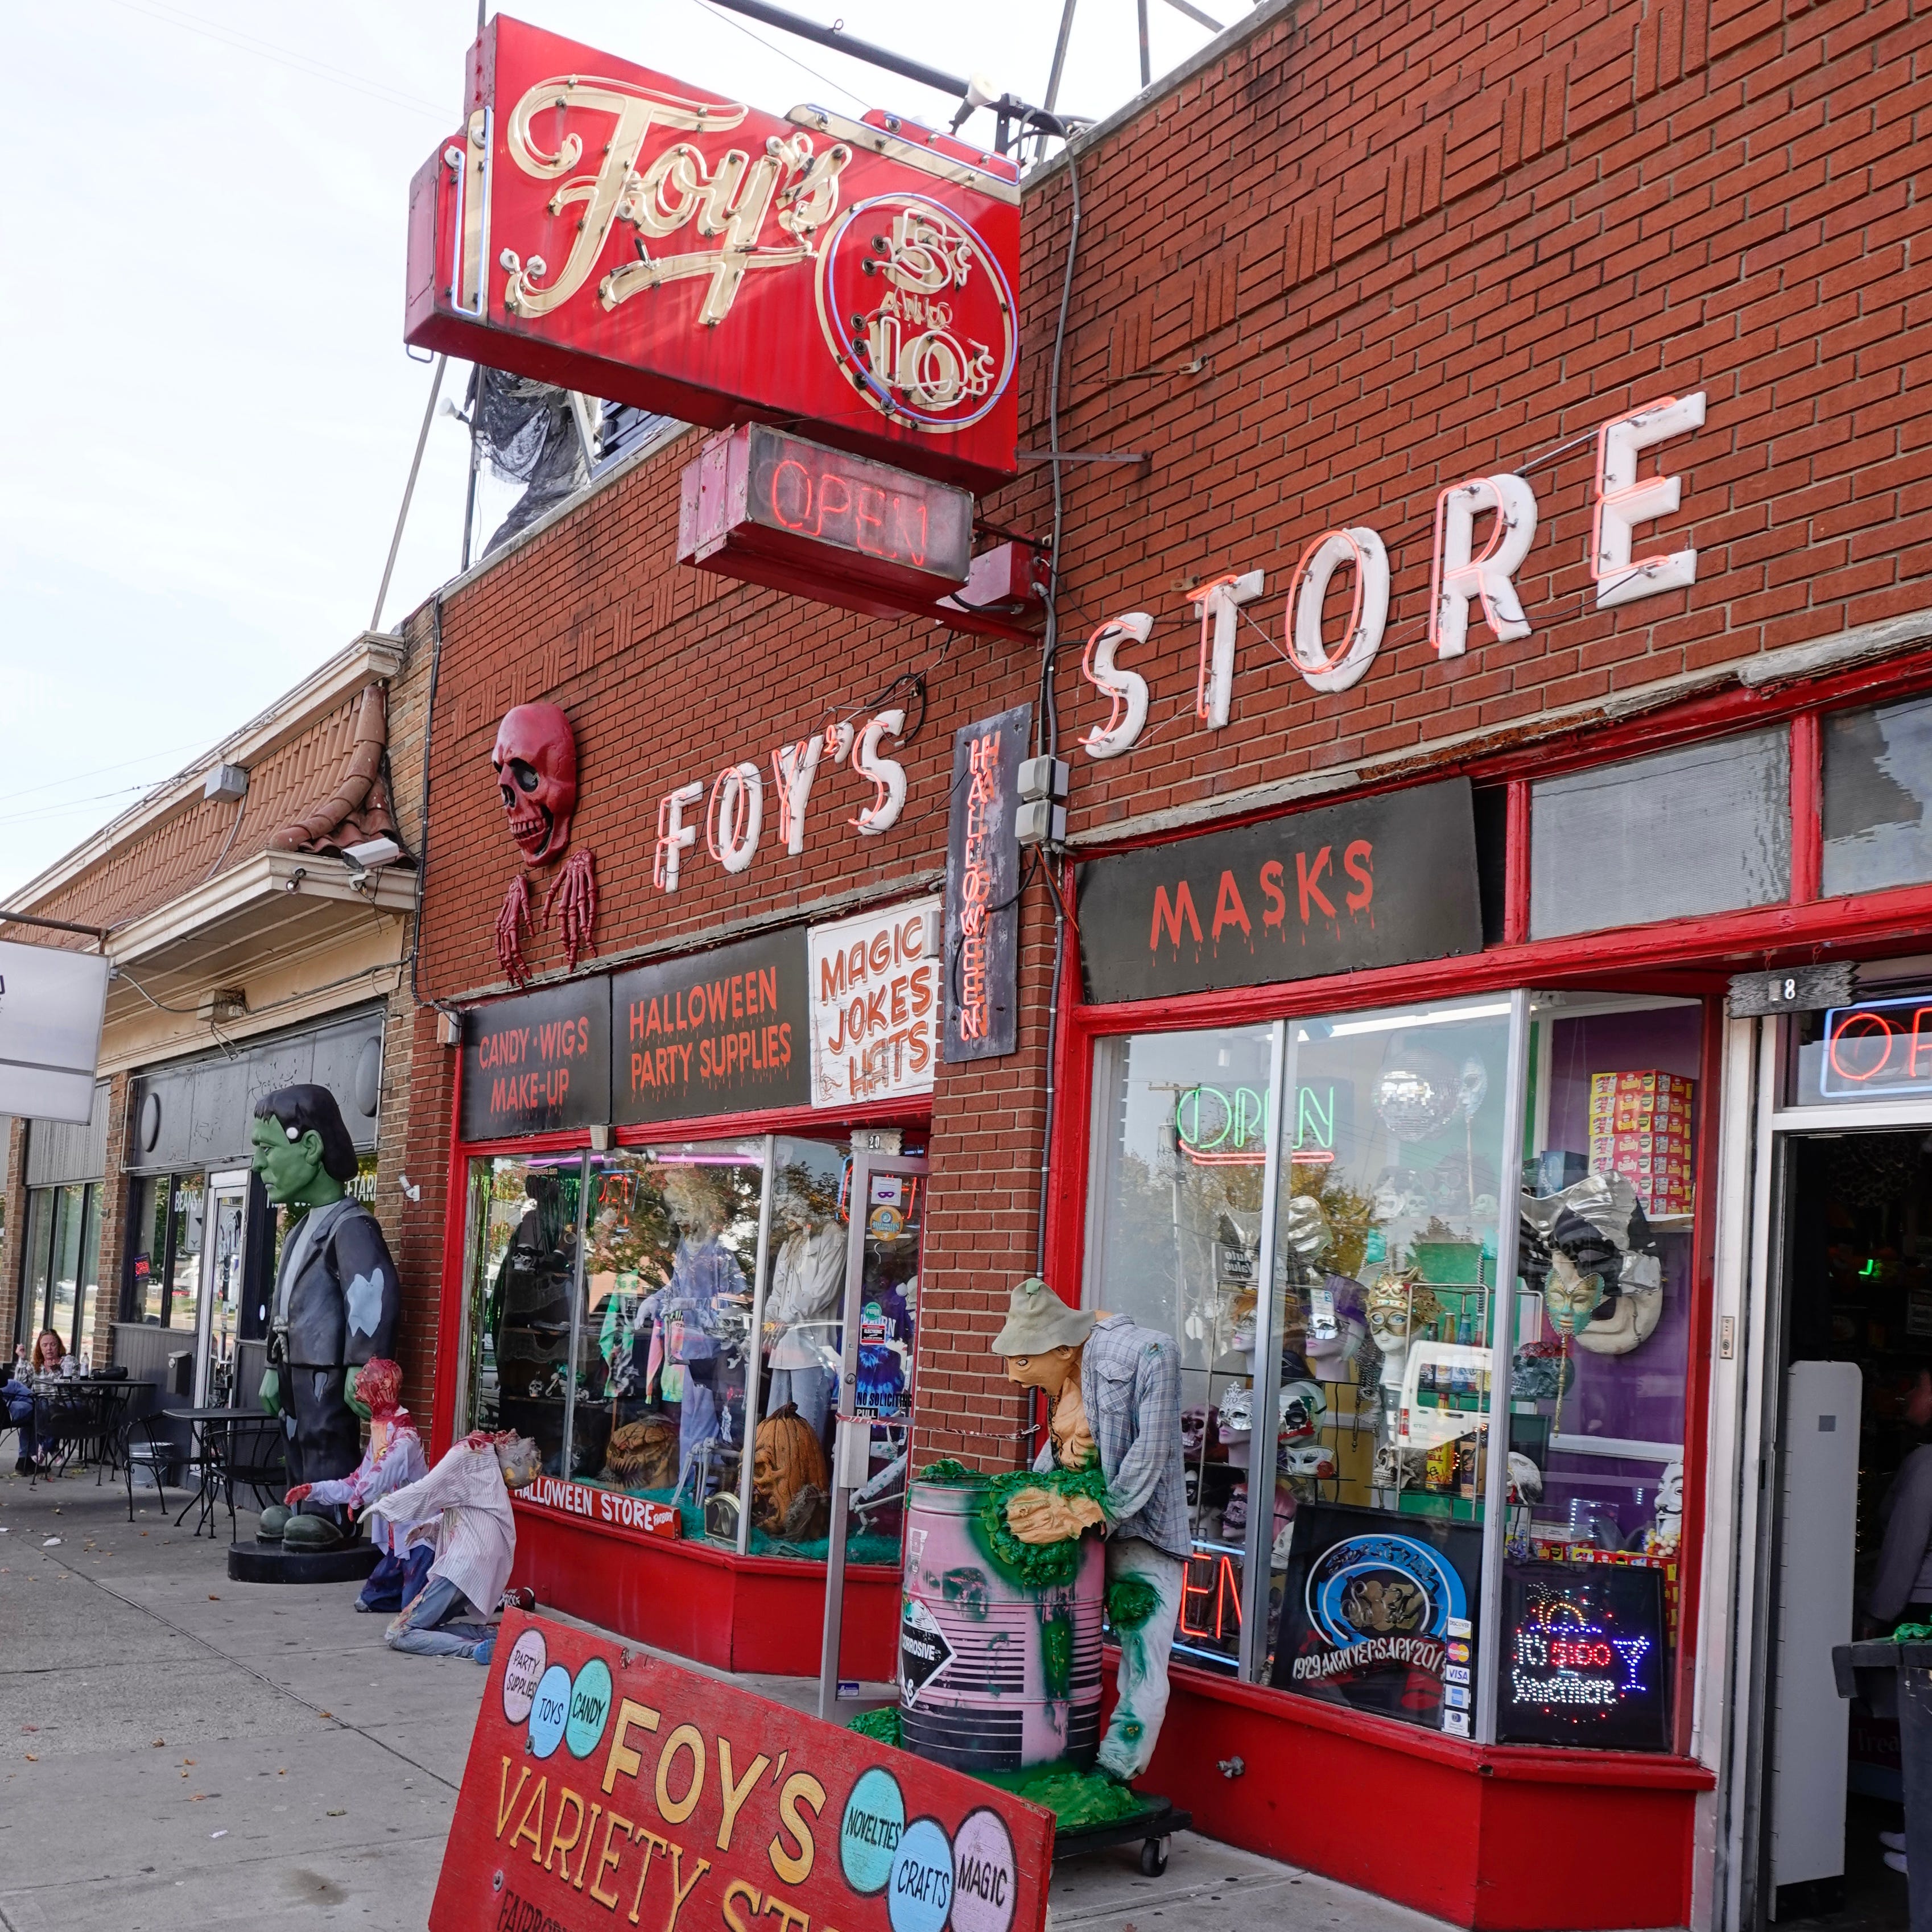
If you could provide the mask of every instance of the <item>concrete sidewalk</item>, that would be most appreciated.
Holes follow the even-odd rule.
[[[225,1514],[217,1541],[194,1538],[140,1491],[138,1521],[128,1523],[124,1492],[87,1473],[30,1490],[25,1478],[0,1478],[0,1922],[5,1932],[182,1932],[184,1928],[337,1924],[423,1932],[486,1672],[468,1660],[404,1658],[382,1646],[380,1620],[353,1613],[351,1586],[290,1588],[228,1582]],[[1052,1883],[1052,1925],[1139,1932],[1185,1924],[1191,1932],[1266,1928],[1426,1932],[1431,1921],[1322,1879],[1185,1834],[1160,1880],[1142,1879],[1132,1851],[1103,1854],[1061,1868]],[[794,1708],[808,1708],[816,1688],[802,1679],[736,1680]]]

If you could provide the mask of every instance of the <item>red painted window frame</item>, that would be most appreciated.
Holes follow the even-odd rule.
[[[1685,1421],[1685,1468],[1672,1753],[1655,1761],[1678,1765],[1690,1748],[1706,1520],[1725,984],[1733,972],[1919,947],[1932,921],[1932,884],[1821,899],[1822,717],[1829,712],[1910,697],[1932,684],[1932,650],[1885,663],[1772,688],[1727,690],[1567,740],[1417,773],[1351,794],[1358,796],[1457,774],[1507,788],[1503,940],[1474,956],[1226,992],[1137,1003],[1083,1004],[1077,924],[1064,994],[1054,1079],[1060,1102],[1053,1124],[1047,1250],[1050,1277],[1070,1290],[1084,1279],[1095,1042],[1120,1034],[1250,1026],[1520,987],[1688,994],[1704,1000]],[[1529,935],[1531,788],[1534,780],[1781,722],[1790,730],[1791,883],[1787,900],[1756,908],[1532,942]],[[1080,860],[1186,837],[1186,831],[1136,837],[1082,850]],[[1076,864],[1064,868],[1066,902],[1077,903]],[[1214,828],[1283,815],[1276,809],[1217,822]],[[1389,1720],[1361,1716],[1362,1735],[1378,1737]]]

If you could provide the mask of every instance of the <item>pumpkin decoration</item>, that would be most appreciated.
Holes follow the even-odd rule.
[[[606,1475],[628,1490],[669,1489],[676,1478],[679,1456],[679,1424],[674,1418],[653,1414],[622,1426],[611,1432],[606,1453]]]
[[[784,1532],[794,1500],[806,1486],[829,1492],[829,1472],[824,1452],[816,1432],[799,1413],[796,1404],[789,1402],[773,1412],[758,1428],[754,1436],[752,1471],[753,1521],[769,1534]]]

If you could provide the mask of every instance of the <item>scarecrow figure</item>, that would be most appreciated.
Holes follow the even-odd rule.
[[[1050,1437],[1034,1468],[1080,1469],[1097,1459],[1108,1491],[1106,1509],[1090,1498],[1027,1488],[1017,1492],[1007,1505],[1007,1525],[1021,1542],[1043,1544],[1076,1538],[1091,1526],[1105,1534],[1108,1610],[1120,1644],[1117,1703],[1097,1756],[1098,1768],[1125,1784],[1142,1773],[1152,1758],[1168,1699],[1168,1666],[1190,1547],[1181,1447],[1179,1365],[1172,1340],[1121,1316],[1073,1310],[1036,1276],[1013,1289],[1008,1318],[991,1348],[1005,1359],[1010,1380],[1045,1393],[1051,1406]]]

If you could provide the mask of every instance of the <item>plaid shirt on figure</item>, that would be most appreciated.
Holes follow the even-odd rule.
[[[1180,1418],[1180,1366],[1172,1338],[1139,1327],[1124,1315],[1114,1315],[1096,1322],[1084,1346],[1081,1372],[1081,1396],[1117,1515],[1108,1534],[1115,1539],[1138,1538],[1184,1562],[1192,1551],[1186,1506]],[[1049,1439],[1034,1466],[1042,1472],[1054,1466],[1054,1445]]]

